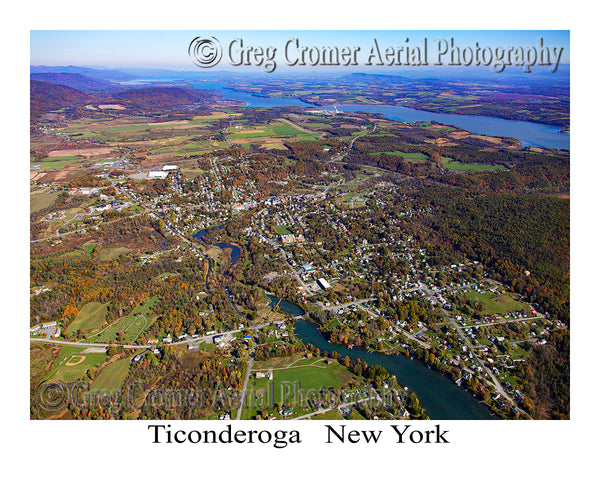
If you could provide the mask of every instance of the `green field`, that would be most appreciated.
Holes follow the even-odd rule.
[[[103,249],[102,250],[99,257],[101,261],[111,260],[118,257],[121,254],[130,252],[132,250],[126,247],[112,247]]]
[[[462,171],[501,171],[508,169],[503,165],[482,164],[476,163],[468,164],[455,161],[451,158],[447,157],[442,157],[441,160],[444,167],[451,170]]]
[[[356,377],[339,363],[335,362],[328,366],[322,358],[301,359],[291,363],[289,358],[282,358],[272,362],[260,362],[252,371],[248,384],[248,394],[253,398],[266,398],[273,403],[281,403],[292,404],[295,408],[300,407],[296,413],[307,413],[311,410],[302,409],[299,405],[304,406],[307,398],[311,398],[311,394],[318,397],[322,391],[331,388],[341,387]],[[256,378],[256,371],[268,372],[269,368],[273,368],[273,380],[271,381],[266,378]],[[250,418],[257,413],[255,408],[248,408],[243,411],[243,418]]]
[[[43,170],[62,169],[60,168],[78,163],[86,159],[82,156],[65,156],[63,157],[47,157],[36,162],[40,164],[40,169]]]
[[[502,315],[507,313],[516,311],[529,310],[530,308],[527,304],[519,300],[516,300],[512,295],[506,294],[497,295],[490,292],[480,293],[473,291],[465,292],[465,297],[469,299],[483,303],[484,307],[483,313],[486,315],[493,315],[498,314]]]
[[[342,420],[344,419],[339,410],[335,409],[324,413],[313,415],[311,418],[310,416],[311,420]]]
[[[33,213],[53,205],[59,195],[56,191],[51,193],[38,193],[30,195],[30,212]]]
[[[71,335],[80,330],[83,332],[95,329],[101,326],[105,321],[108,309],[108,304],[103,304],[99,302],[90,302],[83,306],[73,322],[68,326],[67,333]]]
[[[86,340],[101,343],[108,343],[119,339],[118,332],[122,331],[123,334],[120,340],[127,343],[133,343],[154,321],[149,315],[152,306],[158,301],[158,297],[152,297],[144,302],[142,305],[138,305],[131,313],[115,322],[100,332],[90,336]]]
[[[262,124],[242,126],[240,129],[229,129],[229,138],[232,140],[242,140],[266,138],[293,138],[299,140],[311,140],[320,138],[319,134],[306,133],[302,132],[288,124],[282,123],[274,123],[270,124]]]
[[[293,233],[289,230],[287,226],[283,225],[278,225],[274,227],[275,232],[280,235],[290,234]]]
[[[100,373],[94,381],[89,390],[96,390],[115,391],[120,389],[127,374],[128,373],[131,362],[130,358],[125,358],[112,363],[103,368]]]
[[[85,376],[86,372],[89,368],[96,367],[102,364],[108,357],[106,353],[80,353],[85,349],[81,347],[63,347],[60,352],[59,357],[55,363],[55,366],[49,374],[48,378],[54,381],[71,381],[76,380]],[[80,357],[85,357],[82,362],[72,366],[65,365],[70,362],[75,363],[82,359]]]

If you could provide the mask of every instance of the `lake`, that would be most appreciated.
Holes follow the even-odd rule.
[[[562,149],[570,149],[570,134],[560,133],[560,127],[524,121],[508,120],[492,117],[434,113],[400,106],[382,105],[341,104],[336,106],[338,111],[349,112],[363,111],[382,114],[389,119],[407,122],[426,121],[434,121],[463,128],[476,134],[511,137],[519,139],[523,145],[528,145]],[[293,106],[297,107],[314,108],[321,110],[331,110],[335,107],[320,107],[293,98],[266,98],[225,88],[222,82],[199,82],[194,84],[195,88],[209,89],[219,91],[224,98],[236,100],[245,103],[245,107],[263,108],[284,107]]]

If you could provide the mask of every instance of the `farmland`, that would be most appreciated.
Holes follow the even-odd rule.
[[[89,331],[98,328],[105,322],[108,306],[99,302],[91,302],[85,305],[84,305],[73,322],[69,326],[67,330],[69,334],[73,334],[79,330],[83,332]]]
[[[128,315],[120,319],[107,327],[98,333],[89,336],[86,340],[101,343],[107,343],[117,340],[132,343],[153,323],[153,319],[148,318],[151,307],[158,301],[158,297],[153,297],[137,307]]]

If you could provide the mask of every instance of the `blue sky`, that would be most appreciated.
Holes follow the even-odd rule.
[[[410,38],[409,45],[420,45],[425,37],[432,44],[436,38],[453,39],[457,45],[475,47],[475,42],[488,47],[535,46],[541,36],[547,46],[565,47],[560,64],[569,64],[569,52],[570,36],[568,31],[467,31],[463,30],[449,31],[381,31],[366,30],[350,31],[314,31],[307,30],[285,31],[190,31],[98,30],[78,31],[72,30],[38,31],[32,30],[30,37],[30,65],[62,65],[101,66],[112,68],[136,67],[161,68],[180,70],[196,70],[187,53],[189,42],[197,36],[215,36],[223,47],[225,53],[218,69],[239,71],[240,67],[228,67],[227,47],[234,38],[242,38],[246,46],[276,47],[280,56],[287,40],[298,37],[304,46],[359,46],[365,59],[375,37],[380,45],[396,46],[405,44],[405,39]],[[278,68],[284,68],[280,61]]]

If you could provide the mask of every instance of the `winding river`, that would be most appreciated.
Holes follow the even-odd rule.
[[[404,385],[416,393],[422,406],[433,420],[490,420],[495,418],[485,405],[481,403],[467,391],[459,387],[447,377],[436,371],[427,367],[424,363],[418,360],[412,360],[404,355],[388,355],[376,352],[371,352],[358,347],[351,349],[339,344],[329,343],[325,336],[314,323],[304,320],[298,320],[295,329],[296,335],[305,343],[310,343],[322,351],[335,352],[342,357],[348,356],[351,360],[356,361],[359,357],[361,362],[371,365],[380,365],[386,369],[389,374],[395,375],[399,384]]]
[[[395,375],[400,385],[404,385],[416,393],[422,406],[433,420],[485,420],[498,419],[488,409],[470,393],[457,385],[447,377],[436,371],[427,367],[424,363],[418,360],[412,360],[404,355],[388,355],[376,352],[371,352],[359,347],[350,349],[342,345],[330,343],[325,336],[314,323],[303,319],[298,319],[295,328],[295,332],[299,339],[316,347],[321,351],[335,352],[342,357],[348,356],[351,360],[356,361],[359,357],[361,362],[371,365],[382,365],[391,375]],[[272,305],[277,304],[282,311],[294,316],[304,315],[304,311],[299,307],[283,300],[279,301],[272,295],[268,295]]]

